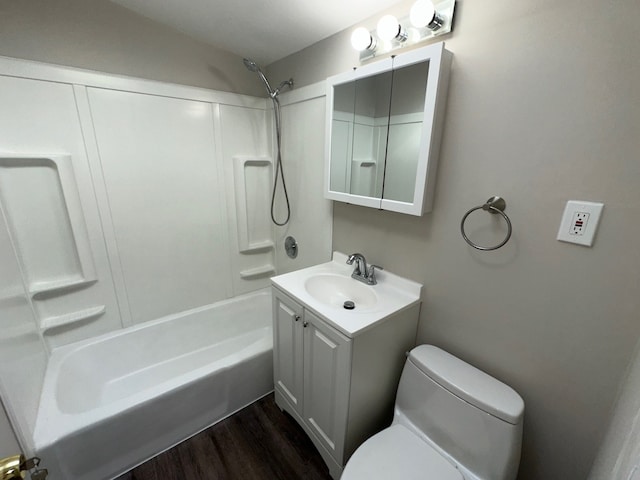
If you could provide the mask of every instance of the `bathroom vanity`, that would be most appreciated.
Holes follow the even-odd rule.
[[[395,394],[407,351],[414,346],[419,313],[421,285],[384,271],[377,272],[378,284],[370,287],[351,278],[352,267],[346,265],[346,256],[336,252],[330,262],[272,278],[274,337],[274,371],[275,399],[278,406],[293,416],[310,437],[328,466],[333,478],[338,479],[346,462],[358,446],[373,434],[388,426],[392,418]],[[353,310],[343,309],[343,303],[348,300],[356,304]]]

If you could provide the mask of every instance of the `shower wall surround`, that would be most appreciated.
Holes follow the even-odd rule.
[[[271,116],[265,99],[0,58],[0,198],[0,327],[0,394],[26,454],[29,450],[48,353],[58,346],[207,304],[267,286],[270,275],[326,261],[330,255],[331,207],[328,201],[302,201],[309,196],[321,198],[323,118],[317,111],[322,102],[314,92],[298,94],[289,101],[299,123],[307,126],[289,137],[285,127],[283,139],[296,156],[283,155],[294,211],[290,224],[280,233],[269,222],[269,198],[273,172]],[[280,236],[297,235],[303,254],[294,262],[279,265]],[[294,123],[284,108],[283,123],[292,127]],[[304,152],[307,144],[321,146],[315,151]],[[316,228],[311,235],[307,223],[312,221]]]
[[[275,244],[269,209],[273,167],[272,160],[268,154],[271,148],[268,132],[264,125],[271,125],[271,116],[268,111],[245,109],[227,105],[220,105],[216,113],[219,129],[217,130],[220,155],[225,159],[221,173],[223,181],[233,191],[227,198],[227,229],[230,243],[239,247],[228,257],[233,270],[239,274],[232,277],[232,286],[236,294],[249,292],[255,279],[268,277],[274,272],[275,260],[274,252]],[[245,146],[248,141],[264,148],[247,150]],[[237,135],[237,131],[250,132],[247,138]]]
[[[123,272],[128,308],[122,318],[130,317],[132,323],[138,323],[223,299],[232,294],[228,289],[228,255],[219,255],[226,250],[223,198],[220,194],[223,184],[215,160],[212,109],[209,103],[102,89],[89,88],[87,92],[110,213],[117,252]],[[260,145],[250,145],[250,149],[265,148]]]
[[[283,93],[280,98],[282,109],[282,141],[283,161],[286,167],[285,173],[289,195],[292,200],[291,209],[291,221],[287,226],[276,230],[276,261],[279,273],[284,273],[299,269],[301,264],[312,265],[324,262],[323,256],[327,246],[331,242],[333,221],[332,212],[332,202],[328,202],[322,195],[322,186],[324,171],[324,158],[325,124],[317,121],[325,115],[325,96],[324,82]],[[289,258],[282,246],[288,235],[294,235],[299,246],[296,259]],[[286,215],[284,202],[280,202],[276,211],[277,218],[282,218]]]

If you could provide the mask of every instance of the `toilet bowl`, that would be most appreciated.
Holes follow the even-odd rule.
[[[521,397],[510,387],[472,366],[434,346],[421,345],[411,351],[405,364],[398,389],[392,425],[367,440],[353,453],[344,470],[340,480],[425,480],[515,480],[517,473],[521,450],[524,403]]]

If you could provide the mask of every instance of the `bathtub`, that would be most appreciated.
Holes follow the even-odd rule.
[[[251,403],[273,390],[271,298],[269,289],[149,322],[54,350],[46,372],[34,435],[35,448],[52,480],[96,480],[113,478],[193,435]]]

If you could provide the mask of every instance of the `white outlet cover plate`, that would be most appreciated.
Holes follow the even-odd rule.
[[[570,200],[567,203],[563,215],[557,237],[557,240],[591,247],[593,243],[594,238],[604,204],[596,202]],[[581,227],[582,233],[578,234],[572,233],[577,230],[573,224],[574,223],[578,213],[584,213],[588,214],[587,219]]]

